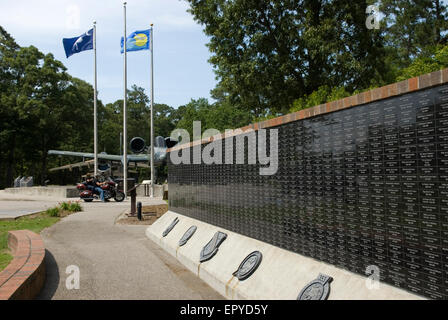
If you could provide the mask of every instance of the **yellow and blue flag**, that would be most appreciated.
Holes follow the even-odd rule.
[[[67,58],[74,54],[87,50],[92,50],[93,48],[93,36],[94,30],[92,29],[85,33],[80,36],[72,38],[65,38],[63,39],[63,43],[65,51]]]
[[[145,30],[141,31],[136,31],[132,33],[127,37],[126,44],[126,52],[144,50],[148,50],[150,49],[149,44],[150,46],[150,30]],[[121,53],[125,52],[124,51],[124,41],[122,36],[121,38]]]

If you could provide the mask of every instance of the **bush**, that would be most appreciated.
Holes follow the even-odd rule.
[[[59,208],[63,211],[72,212],[79,212],[83,210],[79,202],[74,202],[68,201],[70,202],[63,202],[59,204]]]
[[[46,214],[51,217],[61,217],[61,212],[72,212],[70,213],[79,212],[83,210],[83,209],[79,202],[74,202],[68,201],[70,202],[63,202],[59,204],[59,206],[47,209]]]
[[[329,86],[320,86],[319,89],[313,92],[309,95],[298,99],[293,102],[293,106],[289,112],[294,112],[305,109],[313,107],[321,104],[338,100],[350,96],[351,94],[355,94],[358,92],[350,93],[343,87],[330,88]]]
[[[60,215],[60,209],[57,207],[53,207],[55,208],[50,208],[46,210],[46,214],[50,216],[51,217],[59,217]]]
[[[82,208],[78,201],[70,201],[68,202],[63,202],[59,204],[59,209],[63,211],[72,212],[77,212],[82,211]]]
[[[70,203],[64,202],[60,204],[60,209],[64,211],[70,211]]]
[[[418,57],[412,62],[410,66],[402,70],[400,75],[397,79],[397,81],[400,81],[425,74],[443,69],[448,67],[448,45],[436,47],[433,52],[429,54],[423,54]]]
[[[70,204],[69,202],[69,207],[68,211],[73,212],[79,212],[83,210],[82,207],[79,202],[71,202]]]

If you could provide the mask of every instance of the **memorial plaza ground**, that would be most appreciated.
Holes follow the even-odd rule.
[[[46,284],[37,299],[223,299],[220,295],[145,236],[146,225],[138,225],[116,224],[117,220],[130,205],[129,200],[119,204],[112,201],[108,203],[95,202],[82,204],[84,211],[69,216],[41,232],[46,248],[45,260],[47,271]],[[44,210],[68,199],[57,199],[46,197],[39,197],[6,195],[0,191],[0,206],[3,217],[20,215]],[[67,289],[66,282],[72,273],[72,266],[79,267],[79,289]],[[144,205],[151,204],[151,198],[142,198],[137,201],[142,201]]]

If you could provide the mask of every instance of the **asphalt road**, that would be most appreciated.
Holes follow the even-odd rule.
[[[84,206],[85,211],[67,217],[41,233],[47,249],[46,258],[47,276],[46,285],[37,299],[173,299],[177,300],[188,299],[224,299],[220,295],[145,236],[145,226],[115,225],[113,221],[130,205],[127,203],[117,204],[113,202],[104,204],[95,202]],[[66,273],[68,266],[77,266],[79,270],[80,288],[69,290],[66,286],[67,278],[74,275],[72,270]]]

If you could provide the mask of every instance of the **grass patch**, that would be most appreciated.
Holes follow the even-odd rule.
[[[83,209],[79,202],[80,201],[71,201],[67,202],[63,202],[59,204],[59,207],[53,208],[54,210],[53,214],[55,214],[56,209],[57,209],[59,213],[64,211],[66,212],[73,213],[82,211]]]
[[[13,257],[5,250],[5,252],[4,253],[2,249],[0,252],[0,272],[12,261]]]
[[[79,202],[71,202],[69,203],[69,207],[68,211],[73,212],[81,212],[83,209]]]
[[[53,207],[55,208],[50,208],[45,211],[46,215],[47,215],[51,217],[59,217],[60,215],[61,209],[58,207]]]
[[[52,225],[61,219],[58,217],[53,217],[44,212],[30,216],[19,218],[15,220],[11,221],[0,221],[0,271],[4,269],[11,261],[13,258],[8,249],[7,242],[8,231],[17,230],[22,230],[26,229],[34,232],[39,233],[44,229]]]
[[[59,206],[47,209],[46,214],[51,217],[64,217],[72,213],[79,212],[83,210],[82,206],[76,201],[72,202],[71,201],[67,202],[63,202],[59,204]]]
[[[9,264],[13,258],[8,249],[7,242],[8,231],[17,230],[30,230],[36,233],[40,233],[44,229],[54,224],[64,217],[72,213],[82,211],[82,208],[79,202],[63,202],[56,207],[47,209],[46,211],[29,216],[23,217],[10,221],[0,221],[0,271],[4,269]]]

